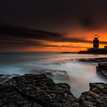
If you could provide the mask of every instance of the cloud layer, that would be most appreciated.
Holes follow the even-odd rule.
[[[38,47],[36,48],[52,47],[63,47],[68,48],[66,47],[73,48],[82,48],[82,46],[74,46],[73,43],[92,43],[92,41],[84,39],[85,38],[69,38],[65,35],[60,33],[51,32],[38,30],[27,29],[27,28],[16,27],[4,25],[0,25],[0,49],[7,48],[5,49],[16,48],[21,49],[21,48],[25,49],[23,48]],[[60,42],[64,44],[66,42],[72,43],[69,45],[59,45],[57,44],[53,45],[48,43],[52,43],[51,42],[55,43],[59,43]],[[100,41],[101,44],[107,44],[107,41]],[[83,47],[85,47],[84,45]]]

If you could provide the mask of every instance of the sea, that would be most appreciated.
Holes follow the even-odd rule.
[[[29,74],[45,74],[50,78],[56,83],[66,83],[70,85],[71,87],[71,89],[70,89],[74,96],[78,97],[82,94],[81,93],[89,90],[89,83],[98,82],[102,82],[106,83],[107,82],[96,73],[96,67],[98,64],[99,63],[85,62],[78,61],[78,59],[85,58],[100,58],[107,57],[107,55],[86,54],[68,53],[50,52],[16,52],[10,53],[12,52],[2,53],[4,52],[0,53],[0,74],[7,75],[11,75],[11,77],[18,75]]]

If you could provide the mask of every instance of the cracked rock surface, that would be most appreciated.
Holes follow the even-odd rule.
[[[81,94],[80,99],[82,107],[107,107],[107,84],[101,83],[91,83],[89,84],[90,86],[90,90]]]
[[[70,87],[68,84],[64,83],[57,83],[59,84],[54,83],[52,79],[48,78],[45,74],[36,75],[30,74],[26,74],[22,76],[17,76],[12,78],[2,84],[0,84],[0,107],[107,107],[107,84],[103,83],[90,83],[90,90],[82,93],[79,99],[73,96],[73,95],[70,91]]]
[[[22,76],[16,76],[0,85],[0,107],[80,107],[79,100],[78,98],[74,97],[72,93],[70,91],[70,86],[67,84],[63,83],[55,84],[52,79],[48,78],[46,75],[42,74],[40,75],[26,74]]]

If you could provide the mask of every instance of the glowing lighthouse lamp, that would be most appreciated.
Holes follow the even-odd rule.
[[[98,37],[99,36],[95,35],[95,39],[93,41],[93,48],[95,49],[99,49],[99,42]]]

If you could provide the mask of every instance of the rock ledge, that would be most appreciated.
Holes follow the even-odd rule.
[[[22,76],[17,76],[10,79],[2,84],[0,84],[0,107],[107,107],[107,84],[101,83],[90,83],[90,90],[82,93],[79,99],[73,96],[73,95],[70,91],[70,87],[68,84],[64,83],[57,83],[59,84],[54,83],[52,79],[48,78],[45,74],[36,75],[30,74],[26,74]]]
[[[74,97],[72,93],[70,91],[70,86],[67,84],[63,83],[55,84],[52,79],[48,78],[46,75],[42,74],[40,75],[26,74],[22,76],[16,76],[0,85],[0,107],[69,107],[73,106],[76,107],[80,107],[79,104],[79,99]]]

